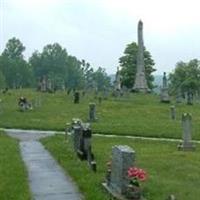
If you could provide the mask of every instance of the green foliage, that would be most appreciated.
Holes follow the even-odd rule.
[[[1,71],[0,69],[0,89],[6,88],[5,87],[6,85],[5,78],[2,72]]]
[[[127,45],[127,46],[124,52],[124,56],[120,57],[119,60],[120,65],[122,68],[120,72],[122,77],[122,85],[124,85],[129,88],[133,88],[136,72],[138,45],[134,42],[132,43]],[[155,70],[153,67],[154,66],[154,62],[151,56],[150,52],[144,49],[144,55],[145,71],[146,75],[147,83],[150,89],[154,88],[153,87],[153,82],[154,78],[152,74]]]
[[[170,82],[170,88],[173,94],[179,91],[182,93],[188,92],[192,92],[193,94],[196,92],[200,92],[199,87],[200,89],[200,61],[196,59],[193,59],[187,63],[183,62],[182,61],[177,63],[174,72],[170,74],[169,78]]]
[[[154,200],[166,199],[170,194],[174,194],[177,199],[186,200],[196,200],[200,194],[200,190],[196,186],[200,184],[199,176],[200,170],[199,166],[200,164],[200,156],[199,145],[197,145],[197,152],[185,152],[177,151],[177,143],[173,142],[166,142],[124,138],[113,138],[97,137],[93,136],[92,145],[92,150],[94,153],[97,164],[97,172],[94,174],[88,167],[87,162],[81,161],[78,159],[70,145],[70,138],[65,139],[64,134],[42,139],[42,142],[66,171],[71,175],[83,193],[86,200],[108,200],[111,198],[103,188],[101,184],[105,180],[106,170],[106,164],[110,159],[112,148],[115,145],[127,145],[133,148],[136,153],[136,158],[135,165],[142,168],[147,172],[148,176],[147,180],[141,185],[144,190],[145,199]]]
[[[6,47],[2,54],[2,56],[4,56],[8,58],[9,59],[14,60],[19,59],[23,59],[23,53],[25,49],[25,48],[19,39],[18,39],[14,37],[10,39],[9,39],[6,45]]]
[[[32,85],[33,84],[33,80],[32,71],[30,67],[23,57],[23,52],[25,48],[22,43],[18,39],[14,38],[11,38],[6,45],[6,47],[2,54],[0,58],[0,63],[1,69],[6,81],[7,86],[12,87],[10,88],[28,87]]]
[[[93,80],[95,81],[97,88],[99,91],[103,91],[103,89],[109,87],[110,85],[110,77],[108,77],[108,76],[103,68],[99,67],[93,74]]]
[[[15,140],[10,138],[1,132],[0,135],[0,188],[0,199],[3,200],[29,200],[31,199],[31,195],[29,189],[27,175],[25,167],[23,162],[20,156],[19,143]]]

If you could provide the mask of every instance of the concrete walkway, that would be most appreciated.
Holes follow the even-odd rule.
[[[48,136],[54,134],[53,132],[26,131],[14,130],[6,130],[7,134],[11,136],[21,140],[20,143],[21,154],[27,168],[29,177],[29,182],[33,197],[34,200],[79,200],[83,199],[82,195],[79,193],[77,188],[68,175],[66,175],[62,169],[52,157],[47,150],[45,150],[42,144],[37,140],[43,137]]]

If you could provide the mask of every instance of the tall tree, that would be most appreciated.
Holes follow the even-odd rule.
[[[133,87],[136,73],[137,63],[137,59],[138,45],[134,42],[132,43],[127,45],[126,49],[125,47],[124,55],[118,59],[121,67],[120,73],[122,77],[122,85],[127,86],[125,87],[131,88]],[[153,87],[153,82],[154,78],[152,74],[155,70],[153,67],[154,66],[154,62],[151,56],[150,52],[148,52],[144,47],[144,56],[145,72],[148,86],[151,90]]]
[[[6,47],[3,52],[0,60],[2,68],[3,75],[5,76],[6,82],[9,87],[15,87],[13,88],[22,87],[26,87],[31,85],[33,81],[32,78],[32,74],[31,69],[27,62],[25,60],[23,56],[23,51],[24,53],[25,48],[18,38],[17,40],[15,37],[7,41]]]

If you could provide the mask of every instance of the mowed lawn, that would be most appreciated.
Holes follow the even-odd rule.
[[[88,94],[83,98],[81,95],[80,104],[74,104],[72,94],[68,96],[66,92],[57,92],[54,94],[49,94],[37,92],[33,90],[12,90],[6,95],[1,94],[0,99],[1,99],[0,108],[0,127],[15,128],[53,130],[64,130],[66,122],[71,122],[71,118],[80,118],[84,121],[88,121],[88,108],[90,102],[96,102],[97,106],[96,108],[97,112],[98,121],[92,124],[93,131],[104,134],[129,135],[153,137],[181,138],[182,133],[181,122],[181,117],[182,113],[187,112],[191,113],[193,118],[193,139],[200,139],[200,103],[196,101],[193,107],[185,104],[186,103],[176,104],[173,101],[169,104],[164,104],[160,103],[158,95],[153,95],[149,94],[145,95],[139,94],[132,94],[128,97],[117,98],[109,97],[108,100],[103,100],[101,105],[99,105],[98,100],[94,99],[94,95]],[[22,113],[18,111],[17,101],[20,96],[24,96],[37,105],[39,101],[40,105],[34,108],[34,110]],[[175,121],[170,118],[170,105],[175,104],[176,108],[177,117]]]
[[[0,133],[0,199],[3,200],[30,200],[31,198],[28,184],[27,175],[24,164],[22,161],[20,154],[19,146],[17,141],[7,136],[1,132]]]
[[[194,152],[187,152],[177,151],[177,143],[171,142],[163,142],[135,139],[117,138],[93,137],[93,150],[97,164],[97,173],[90,171],[86,162],[87,161],[80,161],[73,152],[68,140],[65,140],[64,135],[57,135],[49,138],[42,139],[42,142],[45,146],[52,154],[60,164],[73,178],[78,185],[80,189],[84,194],[87,200],[109,200],[109,196],[102,187],[101,184],[104,180],[106,169],[106,164],[111,158],[111,150],[112,146],[120,144],[121,145],[128,145],[136,151],[136,166],[140,167],[147,171],[148,175],[148,179],[143,185],[145,197],[149,200],[157,200],[166,199],[168,195],[173,194],[175,195],[177,199],[186,200],[197,200],[200,195],[199,184],[200,186],[200,145],[197,146],[197,150]]]

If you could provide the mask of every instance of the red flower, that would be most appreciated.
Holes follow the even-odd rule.
[[[128,170],[128,177],[131,178],[136,178],[140,180],[141,181],[145,181],[147,177],[147,176],[146,172],[142,169],[135,167],[130,167]]]

